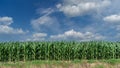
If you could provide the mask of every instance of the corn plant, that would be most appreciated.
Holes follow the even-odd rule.
[[[120,57],[120,42],[113,42],[97,41],[80,42],[71,41],[67,42],[69,41],[53,41],[55,42],[49,41],[44,41],[40,42],[1,42],[0,45],[0,61],[23,61],[40,60],[73,60],[77,59],[81,60],[82,59],[119,59]]]

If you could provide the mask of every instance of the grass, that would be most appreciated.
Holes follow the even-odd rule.
[[[106,68],[102,65],[98,65],[94,67],[92,68]]]
[[[118,64],[120,63],[120,59],[110,59],[106,60],[102,60],[103,62],[108,63],[113,65]]]
[[[0,62],[0,68],[2,67],[3,68],[35,68],[33,67],[37,68],[41,68],[39,67],[46,68],[53,68],[57,67],[60,68],[58,67],[65,68],[69,68],[71,65],[71,68],[81,67],[85,68],[83,67],[88,68],[105,68],[110,67],[108,68],[113,68],[120,64],[120,59],[111,59],[107,60],[81,60],[67,61],[48,61],[42,60],[44,61],[37,60],[31,61],[21,62],[23,61],[17,62],[13,63],[15,62]]]

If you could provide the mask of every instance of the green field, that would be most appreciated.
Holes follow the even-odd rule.
[[[11,63],[15,63],[14,65],[17,65],[15,64],[21,62],[25,63],[25,66],[27,62],[38,61],[40,61],[36,63],[38,63],[42,61],[50,61],[48,62],[57,61],[55,62],[60,61],[65,61],[70,62],[68,61],[72,62],[78,60],[99,60],[97,61],[103,60],[101,61],[105,60],[116,59],[120,59],[120,42],[113,42],[97,41],[81,42],[73,42],[75,41],[70,42],[62,41],[57,42],[53,41],[55,42],[1,42],[0,45],[0,59],[1,65],[5,66],[4,65],[3,63],[7,64],[9,62]]]
[[[85,60],[96,59],[94,60],[103,59],[119,59],[120,57],[120,43],[118,42],[106,42],[102,41],[96,42],[98,41],[82,42],[66,42],[62,41],[64,42],[9,42],[5,43],[7,42],[0,43],[0,61],[22,61],[39,60],[63,60],[65,61],[70,60],[74,60],[78,59],[79,60],[83,59]]]

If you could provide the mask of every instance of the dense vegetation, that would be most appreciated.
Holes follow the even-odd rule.
[[[106,42],[102,41],[96,42],[98,41],[82,42],[66,42],[62,41],[60,42],[4,42],[0,43],[0,61],[22,61],[39,60],[71,60],[80,59],[78,60],[85,59],[89,59],[87,60],[92,59],[116,59],[120,58],[120,43],[118,42]]]

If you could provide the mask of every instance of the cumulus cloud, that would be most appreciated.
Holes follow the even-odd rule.
[[[56,7],[62,12],[68,16],[73,17],[82,15],[86,13],[88,13],[92,11],[96,11],[105,7],[109,5],[110,5],[111,1],[109,0],[63,0],[63,3],[61,4],[57,4]]]
[[[51,17],[47,16],[43,16],[41,17],[40,17],[31,21],[32,24],[34,28],[37,28],[41,25],[46,25],[47,26],[53,23],[54,21]]]
[[[40,17],[31,21],[32,25],[35,29],[39,29],[39,28],[41,25],[46,26],[48,26],[54,23],[55,22],[52,17],[47,16],[44,16]]]
[[[0,34],[23,34],[27,33],[20,28],[14,28],[10,26],[13,22],[13,18],[11,17],[0,17]]]
[[[13,18],[11,17],[6,17],[8,16],[4,17],[0,17],[0,25],[11,25],[9,24],[13,23]]]
[[[5,25],[0,25],[0,34],[25,34],[27,32],[25,32],[21,29],[15,29],[9,26]]]
[[[36,10],[37,14],[43,14],[47,15],[51,14],[55,12],[55,9],[51,8],[49,8],[43,9],[39,8]]]
[[[107,16],[103,18],[104,21],[112,23],[116,23],[120,22],[120,15],[115,14],[113,15]]]
[[[46,39],[44,38],[48,36],[47,35],[46,33],[34,33],[31,38],[27,39],[27,41],[41,41]]]
[[[106,38],[105,37],[101,35],[92,33],[93,32],[89,32],[81,33],[83,32],[78,32],[72,29],[72,30],[67,31],[62,34],[55,35],[51,35],[50,38],[54,40],[98,40]]]
[[[55,31],[59,28],[59,24],[56,18],[54,17],[52,17],[48,15],[43,15],[45,16],[42,16],[36,19],[33,19],[31,22],[33,28],[38,31],[49,31],[47,30],[51,31]],[[54,26],[54,27],[53,28],[53,26]]]
[[[41,31],[42,30],[45,31],[46,29],[49,29],[49,30],[56,30],[51,27],[54,26],[54,28],[56,27],[60,27],[58,26],[59,25],[57,19],[55,17],[51,17],[50,14],[51,14],[56,11],[53,8],[42,9],[42,10],[40,9],[37,10],[37,13],[43,14],[43,16],[41,16],[35,19],[33,19],[31,20],[31,24],[32,26],[35,30]],[[54,25],[55,25],[55,26]]]
[[[33,37],[36,38],[42,37],[46,37],[48,35],[45,33],[37,33],[33,34]]]

